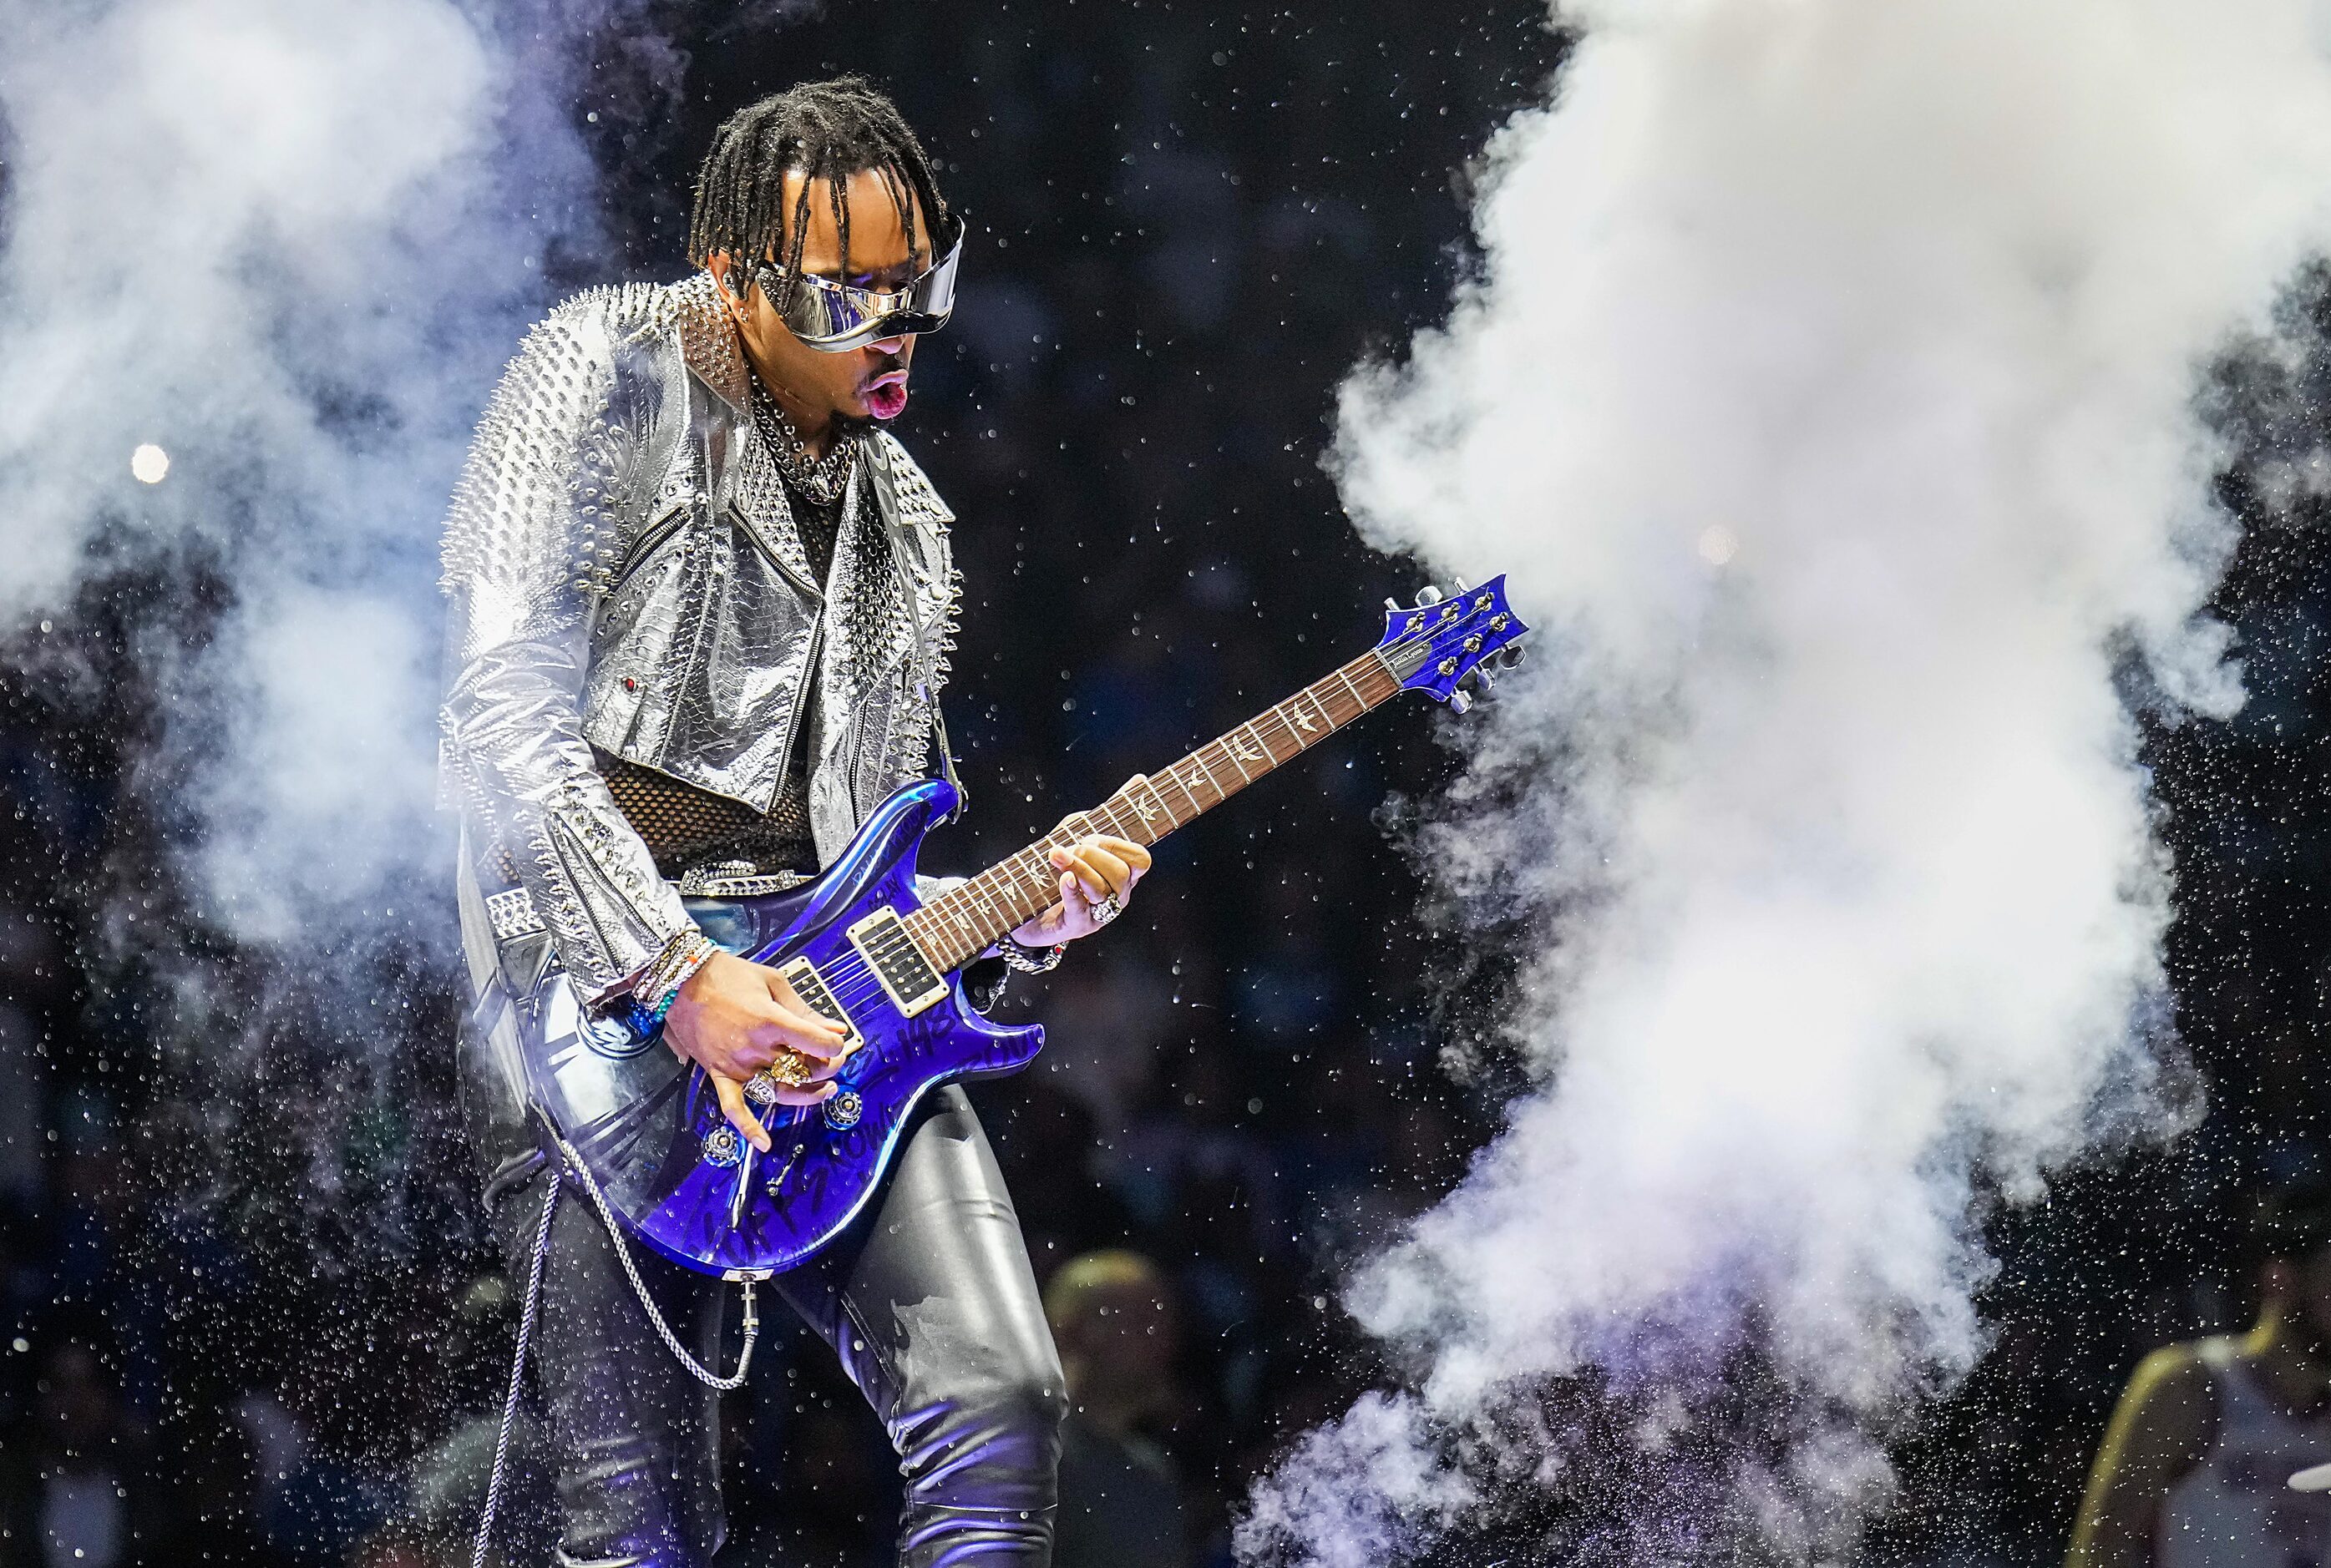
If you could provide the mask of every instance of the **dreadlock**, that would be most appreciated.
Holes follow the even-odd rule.
[[[937,192],[930,159],[890,99],[862,77],[852,74],[804,84],[763,99],[735,113],[719,128],[698,173],[688,252],[690,261],[701,267],[714,252],[725,252],[738,268],[768,255],[780,259],[787,294],[796,286],[813,187],[821,178],[827,183],[846,272],[850,248],[850,210],[845,186],[849,176],[870,169],[881,176],[911,249],[919,249],[916,214],[921,214],[926,239],[944,231],[947,210]],[[788,223],[784,213],[784,176],[791,170],[804,176]]]

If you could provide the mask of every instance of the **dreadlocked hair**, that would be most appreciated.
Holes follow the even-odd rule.
[[[746,268],[766,256],[779,259],[786,297],[796,286],[813,190],[822,178],[827,185],[846,272],[850,248],[850,209],[845,185],[850,176],[871,169],[881,177],[912,251],[946,229],[947,210],[937,189],[931,161],[890,97],[860,75],[852,74],[801,84],[741,109],[720,126],[698,173],[689,243],[689,260],[702,267],[716,252],[728,254],[732,267]],[[785,207],[785,176],[790,170],[804,175],[788,221]]]

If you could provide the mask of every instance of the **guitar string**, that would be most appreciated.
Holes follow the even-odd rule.
[[[1289,761],[1327,736],[1319,736],[1308,740],[1282,709],[1312,692],[1314,708],[1328,724],[1328,735],[1362,717],[1405,687],[1401,684],[1371,704],[1352,682],[1346,665],[1198,748],[1162,771],[1187,795],[1190,792],[1176,771],[1185,764],[1194,760],[1216,795],[1216,805],[1238,792],[1223,789],[1205,767],[1202,754],[1209,748],[1221,748],[1240,774],[1243,784],[1253,781],[1232,747],[1232,740],[1243,729],[1274,770],[1282,764],[1259,727],[1275,723],[1291,746]],[[958,911],[967,897],[985,901],[986,889],[966,895],[972,882],[994,878],[999,871],[1011,892],[1017,893],[1023,875],[1032,881],[1042,876],[1032,864],[1025,864],[1036,850],[1053,847],[1070,823],[1082,820],[1089,827],[1096,817],[1108,817],[1110,825],[1122,831],[1121,808],[1112,803],[1113,800],[1073,814],[1068,822],[1036,842],[921,906],[921,912],[932,912],[943,919]],[[886,990],[873,967],[853,958],[848,966],[858,974],[818,972],[837,1005],[847,1012],[876,998]],[[1340,679],[1352,693],[1358,708],[1349,717],[1339,721],[1312,689]],[[1419,644],[1430,645],[1433,633],[1411,633],[1370,651],[1381,672],[1400,681],[1390,655]],[[1208,808],[1191,796],[1192,803],[1197,809],[1189,819],[1176,819],[1170,811],[1166,812],[1174,831]],[[941,965],[932,962],[909,934],[905,934],[916,955],[935,971],[945,972]]]
[[[979,876],[988,878],[1001,870],[1012,891],[1020,891],[1023,877],[1032,881],[1042,874],[1027,861],[1034,850],[1073,841],[1080,823],[1088,828],[1099,820],[1121,832],[1127,825],[1119,820],[1124,807],[1106,801],[1100,805],[1076,813],[1035,845],[1024,850]],[[821,968],[819,974],[839,1006],[847,1013],[874,999],[884,991],[878,973],[860,960],[854,948],[846,956],[846,964],[830,973]],[[1290,747],[1288,761],[1305,751],[1321,736],[1308,741],[1288,717],[1277,710],[1287,704],[1283,703],[1242,726],[1275,768],[1281,763],[1263,736],[1260,727],[1274,718]],[[945,918],[965,901],[966,882],[947,891],[920,908]],[[1329,733],[1364,716],[1371,708],[1366,704],[1340,723],[1316,697],[1313,704],[1328,722]],[[915,955],[936,971],[943,972],[954,966],[937,964],[916,945]],[[1224,746],[1226,737],[1219,737],[1209,746]],[[986,901],[984,892],[969,896]],[[1229,792],[1223,792],[1220,798],[1227,800]],[[1183,823],[1177,819],[1173,825],[1177,828]]]
[[[1018,891],[1023,876],[1032,881],[1041,875],[1032,864],[1026,863],[1036,849],[1064,846],[1065,842],[1074,842],[1076,823],[1090,826],[1098,819],[1107,819],[1109,825],[1122,830],[1125,824],[1117,820],[1121,813],[1108,801],[1099,805],[1072,814],[1068,822],[1032,845],[1019,851],[998,865],[978,874],[978,878],[989,878],[1001,871],[1013,891]],[[874,998],[883,990],[879,974],[872,973],[871,966],[853,961],[850,966],[861,972],[845,978],[836,979],[842,971],[830,974],[821,969],[821,977],[839,1005],[847,1011]],[[948,889],[922,907],[921,910],[938,913],[944,919],[952,903],[958,906],[966,897],[965,889],[974,879],[966,879],[966,882]],[[1310,745],[1284,716],[1278,716],[1278,722],[1292,746],[1289,761]],[[1256,733],[1253,741],[1272,762],[1274,767],[1280,765],[1268,744]],[[932,962],[918,945],[914,947],[915,955],[935,970],[943,971],[942,966]],[[1267,713],[1241,727],[1253,734],[1256,725],[1274,716]],[[1363,716],[1369,709],[1364,707],[1342,723],[1349,723]],[[1332,727],[1339,727],[1330,715],[1329,721]],[[1223,744],[1219,736],[1210,746]],[[1220,798],[1227,799],[1230,792],[1223,792]],[[1326,716],[1325,706],[1315,703]],[[901,932],[911,944],[912,936]],[[845,993],[844,987],[857,987]],[[871,985],[862,984],[871,979]],[[1055,841],[1063,841],[1057,846]]]
[[[1308,740],[1284,710],[1328,680],[1342,679],[1360,706],[1349,717],[1337,721],[1319,697],[1313,693],[1313,706],[1327,722],[1329,734],[1359,718],[1403,689],[1400,685],[1372,704],[1351,683],[1346,665],[1201,746],[1148,779],[1153,784],[1161,776],[1181,789],[1195,808],[1189,818],[1175,818],[1155,787],[1151,791],[1152,800],[1171,822],[1171,832],[1210,808],[1192,795],[1178,770],[1185,764],[1195,764],[1215,794],[1217,806],[1238,791],[1223,789],[1205,765],[1204,752],[1218,748],[1242,776],[1242,785],[1253,783],[1240,759],[1233,742],[1242,729],[1270,765],[1270,771],[1284,765],[1262,734],[1262,727],[1274,722],[1290,746],[1288,761],[1325,738],[1324,735]],[[1013,891],[1019,891],[1023,866],[1034,851],[1053,846],[1068,823],[1045,838],[936,898],[923,908],[945,918],[958,910],[967,893],[969,883],[994,877],[1000,870]],[[1074,814],[1069,822],[1105,815],[1111,819],[1109,825],[1123,831],[1126,825],[1119,819],[1125,807],[1135,803],[1130,796],[1113,796],[1098,806]],[[1432,641],[1429,635],[1413,634],[1370,651],[1383,673],[1399,679],[1386,653]],[[1031,865],[1025,865],[1025,872],[1031,879],[1051,880]]]
[[[1351,680],[1347,663],[1161,770],[1196,808],[1189,818],[1177,820],[1166,810],[1171,832],[1210,808],[1199,802],[1178,773],[1183,764],[1194,762],[1216,795],[1216,806],[1239,792],[1223,790],[1205,767],[1203,753],[1212,747],[1221,747],[1247,785],[1253,781],[1228,743],[1242,728],[1275,769],[1282,765],[1256,727],[1275,721],[1293,746],[1289,760],[1327,737],[1326,734],[1307,741],[1282,709],[1313,692],[1313,706],[1328,723],[1327,736],[1364,716],[1406,687],[1394,668],[1392,655],[1430,643],[1464,622],[1460,621],[1402,634],[1351,662],[1356,663],[1373,656],[1381,671],[1395,679],[1395,689],[1372,704]],[[842,966],[831,971],[817,969],[819,978],[845,1015],[884,994],[887,990],[875,968],[853,946],[845,951]],[[969,884],[1002,871],[1012,891],[1018,892],[1023,863],[1038,849],[1051,848],[1063,829],[1055,829],[1052,833],[939,895],[915,912],[934,912],[945,917],[951,904],[960,906]],[[1337,721],[1313,689],[1340,679],[1359,705],[1351,717]],[[1090,820],[1104,813],[1114,820],[1120,814],[1106,801],[1070,818]],[[903,933],[914,955],[937,973],[944,974],[909,933]],[[1031,864],[1024,869],[1031,879],[1042,876]],[[1483,613],[1478,605],[1466,619]],[[1155,790],[1151,797],[1164,809]]]
[[[848,950],[845,966],[830,973],[820,969],[820,976],[837,1003],[846,1012],[878,996],[884,990],[880,977],[853,947]],[[1034,848],[1050,847],[1063,835],[1064,828],[1057,828],[1036,845],[1022,851],[979,876],[988,876],[997,870],[1015,867],[1025,860]],[[949,899],[958,898],[966,883],[951,889],[920,908],[924,910],[940,911]],[[1070,820],[1072,823],[1080,820],[1089,823],[1094,818],[1105,815],[1113,819],[1118,814],[1104,804],[1075,814]],[[945,972],[916,946],[914,954],[936,971]],[[1006,870],[1006,874],[1015,889],[1021,879],[1021,870]],[[1024,869],[1031,879],[1038,875],[1032,865]],[[911,944],[913,938],[902,931],[899,935]]]

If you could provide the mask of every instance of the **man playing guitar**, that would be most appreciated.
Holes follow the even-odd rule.
[[[800,881],[836,857],[869,811],[946,750],[936,707],[956,594],[944,505],[884,425],[903,411],[915,339],[947,318],[962,233],[918,140],[884,94],[851,77],[802,85],[743,109],[720,128],[699,176],[686,282],[595,290],[565,304],[530,333],[482,421],[446,529],[453,673],[443,713],[445,779],[461,813],[461,916],[474,1002],[464,1033],[464,1103],[495,1164],[486,1199],[517,1276],[532,1268],[538,1202],[560,1172],[542,1145],[510,1041],[563,1005],[582,1039],[621,1019],[703,1069],[731,1126],[762,1155],[771,1141],[753,1105],[819,1105],[857,1042],[804,1003],[783,976],[715,945],[737,900]],[[967,1099],[951,1085],[923,1098],[878,1193],[838,1240],[770,1283],[832,1349],[890,1432],[906,1474],[902,1564],[1048,1562],[1063,1382],[1011,1202]],[[562,1563],[700,1564],[721,1538],[716,1381],[677,1354],[714,1362],[727,1294],[720,1281],[644,1252],[628,1258],[587,1204],[542,1206],[542,1312],[534,1343],[560,1507]],[[1051,851],[1060,899],[995,947],[996,960],[1035,972],[1114,917],[1151,861],[1140,843],[1099,833]]]

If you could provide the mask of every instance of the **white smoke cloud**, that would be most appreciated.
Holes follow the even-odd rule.
[[[2115,668],[2135,648],[2172,698],[2219,714],[2241,700],[2222,630],[2196,616],[2230,540],[2204,490],[2214,452],[2193,413],[2199,370],[2235,329],[2261,327],[2279,285],[2331,235],[2331,70],[2307,0],[1576,0],[1556,18],[1583,31],[1548,109],[1522,114],[1492,144],[1477,217],[1483,269],[1403,367],[1365,369],[1345,389],[1338,453],[1346,499],[1369,539],[1476,575],[1504,569],[1545,646],[1528,680],[1478,720],[1471,777],[1427,847],[1453,886],[1527,915],[1544,937],[1512,1026],[1543,1079],[1460,1190],[1358,1278],[1351,1302],[1368,1327],[1417,1356],[1414,1391],[1314,1435],[1261,1492],[1241,1541],[1248,1558],[1379,1564],[1477,1507],[1483,1477],[1543,1493],[1576,1468],[1576,1435],[1543,1418],[1546,1380],[1588,1373],[1668,1413],[1612,1440],[1652,1457],[1689,1445],[1709,1387],[1749,1345],[1781,1392],[1785,1432],[1698,1466],[1710,1484],[1644,1487],[1620,1537],[1666,1559],[1826,1558],[1888,1494],[1880,1442],[1920,1393],[1965,1371],[1984,1344],[1970,1293],[1987,1274],[1969,1205],[1986,1179],[2021,1196],[2106,1135],[2172,1125],[2148,1043],[2170,887]]]
[[[245,938],[318,944],[383,922],[415,878],[436,890],[448,854],[430,782],[441,612],[433,589],[436,529],[471,423],[542,290],[540,260],[593,176],[566,115],[557,29],[498,31],[514,18],[446,0],[0,0],[0,620],[67,603],[90,571],[147,564],[190,584],[205,574],[224,584],[227,608],[205,647],[183,652],[159,635],[146,647],[169,692],[160,764],[183,777],[196,884],[212,916]]]

